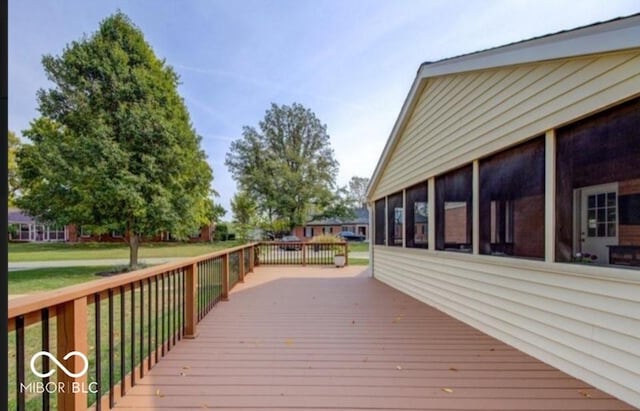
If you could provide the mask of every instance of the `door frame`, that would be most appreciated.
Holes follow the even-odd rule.
[[[618,208],[619,188],[619,182],[615,182],[585,186],[573,190],[573,230],[574,234],[573,239],[573,252],[574,256],[577,252],[583,253],[582,246],[582,226],[584,205],[582,203],[582,195],[585,190],[593,191],[599,191],[616,192],[616,233],[615,240],[616,246],[619,242],[619,212]],[[600,259],[596,263],[604,264],[608,264],[608,253],[605,259]]]

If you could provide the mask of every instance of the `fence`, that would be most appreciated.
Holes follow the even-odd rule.
[[[290,242],[260,242],[257,248],[256,255],[259,264],[296,265],[333,265],[335,262],[334,257],[342,255],[345,259],[345,265],[348,264],[348,246],[346,242],[330,243]]]
[[[98,411],[110,408],[182,339],[197,337],[197,324],[219,301],[228,299],[229,291],[259,264],[334,264],[334,255],[347,253],[347,243],[328,244],[267,242],[245,245],[178,262],[166,264],[45,293],[37,294],[10,301],[8,313],[9,337],[9,365],[9,386],[10,394],[8,405],[10,410],[86,410],[89,406]]]

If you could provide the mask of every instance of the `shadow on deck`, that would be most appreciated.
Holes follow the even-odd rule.
[[[278,409],[349,410],[618,410],[634,408],[531,357],[369,277],[365,268],[257,267],[255,271],[233,289],[230,301],[218,304],[198,325],[199,336],[195,339],[182,341],[117,403],[116,409],[159,409],[274,410]]]

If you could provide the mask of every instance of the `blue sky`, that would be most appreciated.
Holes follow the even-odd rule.
[[[550,33],[640,12],[638,0],[524,1],[297,0],[225,1],[203,0],[9,0],[9,129],[20,134],[36,116],[36,90],[50,86],[40,65],[43,54],[59,55],[66,44],[96,30],[101,20],[120,9],[140,28],[157,55],[175,68],[181,77],[180,92],[188,107],[194,127],[203,138],[202,143],[214,172],[214,189],[220,193],[219,201],[229,210],[229,200],[237,189],[223,162],[231,141],[240,137],[243,125],[256,126],[272,102],[283,104],[300,103],[311,109],[328,128],[336,158],[340,163],[339,184],[344,184],[354,175],[369,177],[373,171],[420,64]]]

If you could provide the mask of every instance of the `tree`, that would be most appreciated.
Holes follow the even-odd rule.
[[[282,224],[289,230],[305,222],[311,209],[321,207],[328,203],[334,189],[338,163],[334,158],[326,128],[312,111],[295,103],[291,106],[273,104],[259,124],[259,131],[252,127],[244,126],[242,138],[232,142],[225,163],[243,191],[254,198],[258,206],[258,211],[265,216],[273,231],[278,231],[273,225]]]
[[[351,200],[355,203],[357,207],[364,207],[366,204],[366,191],[369,184],[369,178],[363,177],[353,176],[350,180],[348,184],[349,190],[349,196]]]
[[[15,133],[9,130],[8,133],[8,203],[10,206],[15,204],[15,199],[16,193],[19,187],[18,180],[18,168],[16,160],[16,153],[20,146],[20,140],[15,134]]]
[[[240,191],[234,195],[231,201],[231,206],[234,217],[234,223],[236,226],[236,230],[239,237],[242,241],[247,241],[249,238],[249,231],[257,225],[257,205],[251,196],[251,195],[243,191]]]
[[[140,30],[122,13],[118,12],[102,21],[98,31],[66,46],[61,56],[45,55],[42,60],[47,77],[53,84],[53,89],[39,90],[37,96],[41,117],[33,121],[24,133],[33,142],[22,146],[18,153],[18,161],[22,195],[18,205],[40,220],[60,224],[75,224],[88,226],[96,233],[118,230],[126,232],[130,250],[130,266],[137,265],[138,247],[142,236],[167,230],[180,239],[209,221],[212,172],[200,147],[200,138],[192,127],[187,109],[177,91],[178,77],[172,68],[156,57]]]

